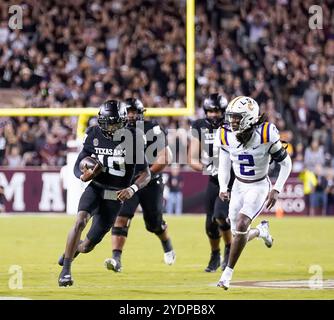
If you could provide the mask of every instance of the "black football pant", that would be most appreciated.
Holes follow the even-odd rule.
[[[90,240],[92,245],[94,246],[102,240],[106,233],[108,233],[113,225],[117,215],[121,207],[121,202],[113,200],[107,200],[103,199],[103,191],[105,190],[94,185],[92,183],[87,186],[80,199],[79,204],[78,211],[85,211],[89,213],[92,217],[92,224],[90,229],[87,234],[87,238]]]
[[[139,204],[141,205],[143,212],[143,216],[146,228],[150,232],[154,233],[158,235],[163,233],[166,228],[166,224],[163,218],[163,192],[164,186],[161,179],[155,179],[150,182],[147,186],[140,190],[136,192],[132,198],[124,202],[119,214],[119,216],[126,217],[132,219],[134,215]]]
[[[229,201],[222,201],[219,197],[219,185],[211,180],[209,181],[206,192],[205,200],[206,218],[206,233],[210,239],[216,239],[220,238],[220,234],[219,229],[223,231],[230,230],[230,225],[225,221],[228,217],[228,213]],[[217,219],[224,222],[219,226],[216,220]]]

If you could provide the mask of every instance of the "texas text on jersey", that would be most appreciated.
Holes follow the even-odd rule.
[[[74,171],[75,175],[79,178],[82,173],[80,172],[79,165],[80,161],[87,156],[95,157],[100,161],[103,166],[103,171],[92,180],[92,183],[105,189],[122,189],[128,187],[130,184],[135,172],[139,172],[145,169],[148,165],[145,157],[144,150],[145,141],[142,131],[131,128],[125,128],[118,131],[123,131],[125,137],[127,137],[129,132],[132,137],[129,142],[122,140],[116,135],[109,139],[104,136],[101,130],[98,126],[92,126],[87,129],[82,151],[80,153],[75,164]]]

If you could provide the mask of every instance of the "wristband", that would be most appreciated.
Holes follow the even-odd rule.
[[[130,187],[134,192],[134,193],[138,191],[139,189],[137,185],[135,184],[131,185]]]

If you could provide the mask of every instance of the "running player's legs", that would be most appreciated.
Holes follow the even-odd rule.
[[[154,233],[158,236],[163,233],[166,228],[165,223],[163,220],[163,185],[156,181],[152,181],[152,182],[138,193],[139,197],[139,202],[143,210],[143,216],[145,223],[146,229],[150,232]]]
[[[225,201],[221,200],[219,196],[216,197],[214,208],[214,218],[217,223],[218,223],[220,233],[223,239],[225,244],[223,260],[221,267],[223,271],[224,270],[227,264],[229,255],[232,238],[231,228],[229,223],[228,221],[229,201]]]
[[[235,234],[237,221],[237,218],[240,211],[243,206],[244,200],[244,195],[242,192],[241,185],[239,181],[237,180],[236,179],[232,188],[229,206],[229,212],[228,217],[231,228],[232,234]]]
[[[77,250],[81,235],[82,231],[86,226],[88,221],[93,214],[97,209],[101,200],[100,189],[96,188],[89,184],[81,196],[78,207],[78,214],[77,219],[75,225],[69,234],[67,243],[65,251],[65,258],[73,259],[74,256]]]
[[[112,229],[112,258],[107,258],[105,261],[105,266],[110,270],[117,272],[121,272],[121,258],[123,249],[127,238],[129,226],[137,208],[139,203],[139,199],[138,194],[140,191],[133,195],[133,197],[125,201],[122,206],[116,218],[114,225]]]
[[[241,210],[242,213],[248,217],[252,222],[257,216],[261,214],[261,213],[264,208],[266,202],[266,198],[271,189],[271,182],[267,177],[265,180],[255,183],[254,182],[254,187],[248,189],[245,196],[245,202],[244,206]],[[255,228],[250,229],[248,233],[248,241],[249,241],[259,236],[262,237],[265,242],[266,246],[271,247],[272,240],[267,230],[263,230],[261,223]],[[268,224],[264,227],[268,229]]]
[[[205,199],[206,218],[205,225],[205,229],[209,240],[211,252],[209,261],[207,267],[205,268],[205,272],[215,272],[221,264],[220,244],[220,240],[221,234],[220,236],[219,226],[214,216],[215,208],[215,203],[218,196],[219,198],[219,186],[210,180],[209,180],[206,192]]]
[[[81,197],[79,202],[77,219],[75,224],[68,234],[65,252],[60,259],[59,263],[63,268],[59,276],[58,282],[60,287],[61,286],[73,285],[73,280],[71,276],[71,264],[74,257],[79,253],[77,249],[80,241],[82,231],[86,226],[92,212],[97,208],[99,203],[101,199],[100,190],[96,188],[91,185],[88,185]]]
[[[132,198],[128,199],[123,203],[119,212],[116,218],[115,224],[112,229],[112,235],[113,249],[118,250],[122,250],[125,243],[128,232],[128,229],[130,225],[131,219],[133,218],[139,203],[138,193],[135,193]]]
[[[243,206],[240,211],[243,214],[247,216],[252,220],[253,220],[261,213],[263,209],[265,204],[266,198],[271,188],[271,184],[268,178],[261,181],[254,183],[249,184],[244,186],[245,191],[244,200]]]
[[[121,206],[121,204],[119,201],[107,200],[102,200],[97,211],[94,215],[91,227],[87,234],[86,238],[79,246],[80,252],[86,253],[91,251],[99,242],[101,242],[105,234],[109,232],[114,223]]]
[[[164,252],[164,259],[165,263],[169,265],[174,264],[176,256],[171,242],[170,236],[168,235],[167,226],[166,222],[163,219],[163,185],[161,179],[153,181],[143,189],[139,193],[140,204],[143,210],[143,216],[145,223],[146,229],[151,232],[157,235],[161,242]]]
[[[216,203],[217,196],[219,196],[219,186],[215,184],[211,181],[209,181],[208,184],[205,196],[206,223],[205,225],[206,231],[206,233],[210,240],[218,240],[218,245],[213,249],[219,249],[219,243],[220,235],[218,225],[214,217],[215,201]]]
[[[259,215],[263,208],[271,186],[270,181],[266,179],[266,180],[248,184],[239,182],[235,183],[234,188],[237,184],[239,191],[239,199],[243,201],[241,202],[237,211],[237,202],[238,194],[232,191],[232,195],[231,202],[233,206],[233,210],[230,206],[231,226],[233,229],[234,237],[232,243],[228,264],[222,275],[218,285],[226,289],[228,288],[230,279],[232,278],[233,270],[247,242],[258,236],[264,237],[269,235],[268,242],[272,243],[272,239],[266,229],[260,225],[256,228],[250,229],[251,221],[258,215]]]

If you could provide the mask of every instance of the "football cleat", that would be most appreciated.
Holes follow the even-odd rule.
[[[223,261],[221,265],[221,269],[223,272],[226,267],[228,262],[230,251],[230,246],[225,246],[224,253],[224,257]]]
[[[164,260],[165,264],[169,265],[173,265],[175,263],[176,259],[176,255],[174,251],[175,250],[170,250],[172,251],[169,251],[165,253],[164,254]]]
[[[59,266],[63,266],[65,256],[64,252],[59,258],[58,260],[58,264]]]
[[[228,290],[228,289],[230,285],[230,280],[226,279],[220,279],[218,283],[217,282],[217,287],[223,288],[224,290]]]
[[[121,263],[120,261],[113,258],[107,258],[104,262],[105,267],[109,270],[111,270],[115,272],[121,272],[122,268]]]
[[[220,254],[211,254],[211,256],[208,265],[205,270],[205,272],[214,272],[218,269],[222,262],[222,259]]]
[[[58,260],[58,264],[61,266],[63,266],[65,255],[65,253],[63,253]],[[76,251],[74,255],[73,259],[77,257],[78,256],[80,252],[78,251]],[[80,240],[79,243],[79,245],[84,241],[82,240]]]
[[[228,290],[229,286],[230,286],[230,282],[232,278],[233,273],[233,269],[227,268],[225,268],[218,283],[217,282],[217,287],[224,288],[222,289]]]
[[[63,276],[62,272],[59,277],[58,282],[59,286],[62,287],[72,286],[74,282],[74,281],[70,273],[68,274],[64,274]]]
[[[265,220],[264,220],[256,227],[259,231],[259,237],[263,239],[265,244],[268,248],[271,248],[273,244],[273,239],[269,232],[269,222]]]

